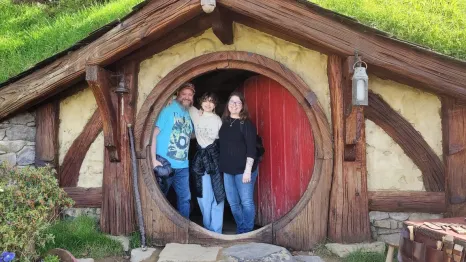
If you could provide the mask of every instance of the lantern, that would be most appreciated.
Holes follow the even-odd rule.
[[[201,4],[202,8],[205,13],[209,13],[213,12],[216,6],[216,0],[201,0]]]
[[[367,68],[367,64],[365,62],[359,61],[353,65],[354,72],[352,80],[352,104],[355,105],[368,105],[368,76],[366,72]],[[365,67],[361,65],[364,63]]]

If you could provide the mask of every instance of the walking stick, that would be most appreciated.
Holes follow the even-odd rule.
[[[130,141],[131,156],[133,180],[133,186],[135,198],[137,215],[138,219],[139,229],[141,236],[141,247],[143,251],[147,250],[145,235],[144,223],[143,219],[142,214],[141,202],[140,197],[138,185],[138,171],[137,167],[135,150],[134,145],[134,141],[133,132],[131,124],[128,124],[128,129]]]

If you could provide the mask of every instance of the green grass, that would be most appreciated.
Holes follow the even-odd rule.
[[[130,249],[139,248],[140,248],[142,244],[141,243],[141,235],[139,231],[135,231],[137,232],[133,232],[130,236]],[[147,246],[147,243],[146,244]]]
[[[370,253],[358,252],[353,252],[355,253],[351,253],[350,255],[343,259],[343,262],[384,262],[386,258],[387,257],[383,254],[379,253],[374,253],[368,252]]]
[[[86,37],[89,33],[114,20],[123,16],[131,11],[134,6],[143,0],[116,0],[95,2],[91,0],[61,0],[59,5],[31,4],[14,4],[9,0],[0,0],[0,83],[20,73],[37,63],[71,46],[78,41]]]
[[[62,248],[68,250],[77,258],[86,257],[90,257],[97,259],[112,256],[123,256],[123,248],[120,242],[109,238],[100,232],[98,231],[97,222],[94,218],[83,216],[74,219],[67,219],[58,222],[49,228],[48,233],[52,233],[54,236],[54,243],[49,243],[41,251],[42,254],[53,248]]]
[[[466,60],[466,0],[361,0],[357,1],[351,0],[308,0],[323,7],[355,18],[364,24],[368,25],[389,33],[401,39],[416,43],[427,47],[441,53],[461,59]]]

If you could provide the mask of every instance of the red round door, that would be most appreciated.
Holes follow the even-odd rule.
[[[251,117],[257,128],[259,134],[262,138],[266,152],[259,166],[259,173],[255,193],[257,209],[256,224],[263,226],[277,220],[290,211],[297,203],[307,188],[314,168],[314,143],[310,123],[303,108],[287,89],[268,77],[258,75],[247,79],[242,88]]]

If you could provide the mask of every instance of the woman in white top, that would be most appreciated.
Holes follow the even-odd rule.
[[[195,174],[196,188],[198,201],[203,217],[203,223],[205,228],[213,232],[222,233],[225,196],[223,177],[219,170],[219,155],[218,136],[222,121],[220,117],[214,112],[218,102],[217,97],[212,92],[207,92],[200,97],[199,102],[201,109],[199,110],[193,106],[189,110],[190,116],[193,122],[196,137],[198,145],[196,154],[193,159],[191,165],[191,171]]]

